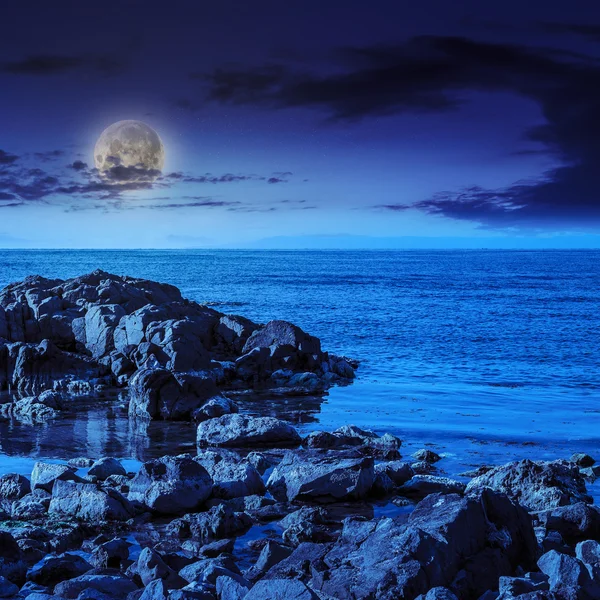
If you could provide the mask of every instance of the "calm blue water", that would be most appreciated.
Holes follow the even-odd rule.
[[[213,303],[221,311],[239,313],[261,322],[276,318],[290,320],[322,339],[324,348],[362,360],[358,381],[352,386],[333,389],[324,402],[306,410],[305,429],[332,428],[349,422],[402,436],[409,452],[428,442],[449,454],[445,469],[454,473],[467,465],[502,461],[514,457],[559,457],[583,449],[599,455],[600,427],[600,251],[376,251],[370,252],[180,251],[0,251],[0,286],[32,274],[68,278],[96,268],[173,283],[194,300]],[[105,452],[131,459],[164,449],[165,433],[142,442],[127,429],[125,416],[118,411],[103,421],[98,415],[82,417],[77,424],[50,425],[35,429],[16,426],[0,430],[4,464],[28,471],[32,456],[48,455],[61,459],[61,453]],[[283,413],[304,409],[296,398],[280,406]],[[257,402],[251,410],[262,411]]]

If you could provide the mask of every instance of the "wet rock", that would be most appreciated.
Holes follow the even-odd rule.
[[[273,464],[269,458],[263,453],[254,451],[249,453],[246,458],[250,464],[254,466],[261,475],[264,475],[267,470],[273,466]]]
[[[167,566],[159,554],[150,548],[144,548],[139,557],[137,563],[137,572],[141,579],[144,586],[148,586],[153,581],[158,579],[163,581],[166,585],[168,589],[183,587],[187,582],[174,571],[174,570]]]
[[[243,317],[235,315],[224,315],[219,320],[215,328],[215,334],[219,343],[223,346],[223,350],[226,355],[238,356],[243,353],[243,349],[248,339],[259,327],[257,324]]]
[[[399,461],[389,461],[391,462],[386,462],[375,465],[375,474],[385,474],[392,482],[396,486],[401,486],[412,478],[416,474],[410,465],[411,464]]]
[[[267,573],[269,569],[289,556],[292,552],[292,548],[284,546],[273,540],[269,540],[263,548],[256,562],[244,575],[250,581],[254,582],[261,578]]]
[[[120,569],[129,558],[129,551],[130,543],[123,539],[115,538],[98,545],[93,551],[90,560],[94,567],[100,569],[111,568]]]
[[[80,576],[92,569],[92,565],[78,555],[65,553],[61,555],[48,558],[36,565],[28,571],[27,576],[28,580],[41,585],[52,586],[64,580]]]
[[[591,498],[587,493],[584,479],[575,465],[565,461],[541,462],[533,462],[528,459],[507,464],[496,468],[481,476],[475,478],[467,485],[467,493],[487,488],[506,494],[511,498],[516,500],[529,510],[534,511],[546,510],[579,502],[592,502]]]
[[[175,420],[190,420],[193,412],[201,407],[210,399],[218,395],[219,393],[214,381],[211,377],[187,374],[176,374],[166,369],[158,368],[147,368],[139,371],[133,376],[129,384],[130,394],[129,414],[134,416],[152,419]]]
[[[82,457],[79,457],[71,459],[66,464],[73,469],[88,468],[94,464],[94,460],[88,458]]]
[[[51,497],[49,493],[42,489],[38,489],[33,492],[12,503],[11,512],[12,518],[16,520],[31,520],[45,517],[49,508]]]
[[[100,480],[105,480],[113,475],[126,475],[126,470],[119,461],[113,458],[105,457],[107,458],[102,458],[97,461],[89,468],[88,475],[93,476]]]
[[[214,497],[228,499],[253,495],[263,495],[266,490],[265,485],[260,474],[250,463],[219,454],[211,451],[203,451],[194,459],[201,464],[209,473],[213,481],[212,493]]]
[[[411,455],[418,461],[421,461],[432,464],[441,460],[441,457],[436,453],[428,449],[421,449]]]
[[[219,600],[242,600],[247,594],[251,586],[250,582],[242,583],[237,579],[227,576],[218,576],[216,584],[216,589]]]
[[[380,436],[369,430],[365,430],[353,425],[345,425],[332,432],[313,432],[306,437],[303,443],[307,448],[324,448],[329,449],[361,446],[382,452],[388,452],[397,451],[401,446],[401,440],[394,436],[387,434]]]
[[[600,540],[600,511],[594,506],[580,502],[575,504],[559,507],[552,510],[541,512],[537,514],[538,521],[545,526],[547,530],[551,530],[559,533],[563,539],[569,543],[575,543],[578,541],[589,539],[595,539]]]
[[[12,501],[17,500],[30,493],[31,491],[31,485],[29,480],[25,477],[19,474],[14,473],[11,473],[0,476],[0,500],[7,500]]]
[[[252,520],[246,513],[235,511],[227,505],[219,505],[205,512],[185,515],[184,517],[173,522],[168,526],[171,534],[183,539],[191,538],[204,544],[208,544],[218,540],[226,539],[242,535],[252,526]]]
[[[501,600],[507,600],[523,594],[533,593],[537,591],[546,591],[550,590],[548,576],[542,573],[529,573],[522,577],[510,577],[504,576],[499,579],[499,591]]]
[[[48,513],[55,516],[70,517],[94,523],[101,521],[126,521],[135,515],[135,509],[127,499],[116,491],[111,489],[102,489],[92,483],[76,483],[69,481],[57,480],[54,486]]]
[[[57,584],[54,589],[54,595],[67,600],[75,600],[85,590],[94,590],[113,598],[125,598],[129,594],[138,589],[132,580],[121,574],[115,571],[106,570],[104,571],[91,571],[78,577]]]
[[[301,441],[299,434],[291,425],[272,417],[250,417],[238,414],[233,414],[199,423],[197,434],[197,440],[199,447],[215,446],[228,447],[240,447],[269,446],[278,447],[299,445]]]
[[[282,501],[303,501],[330,502],[362,499],[367,496],[373,484],[374,476],[373,459],[364,457],[350,458],[340,458],[336,456],[318,455],[303,453],[287,452],[280,464],[276,466],[267,483],[268,488],[275,499]]]
[[[541,556],[538,562],[539,569],[548,577],[550,590],[565,600],[585,600],[598,597],[600,593],[600,585],[592,580],[584,564],[575,558],[553,550]]]
[[[181,577],[190,583],[196,581],[204,583],[215,587],[217,579],[221,576],[228,576],[245,583],[232,557],[224,555],[214,558],[203,558],[185,567],[179,573]]]
[[[449,478],[430,475],[414,475],[411,479],[402,485],[399,489],[399,493],[409,496],[424,497],[429,494],[440,493],[450,494],[463,493],[466,486],[461,482]]]
[[[51,493],[56,481],[69,481],[82,482],[83,480],[75,474],[72,468],[66,465],[36,462],[33,469],[31,477],[31,486],[32,490],[41,489]]]
[[[211,419],[220,417],[224,415],[238,413],[240,408],[231,400],[223,396],[216,396],[205,402],[200,408],[196,409],[192,412],[192,420],[199,423]]]
[[[298,580],[276,579],[272,579],[267,581],[260,581],[255,585],[251,589],[245,597],[245,600],[288,600],[292,598],[295,600],[319,600],[319,596],[305,584]]]
[[[170,457],[167,456],[144,463],[130,485],[129,500],[141,502],[151,510],[161,514],[179,514],[200,508],[210,495],[212,490],[212,479],[204,467],[198,462],[187,456]]]
[[[461,599],[477,598],[487,590],[496,588],[499,576],[512,575],[517,566],[533,567],[538,549],[530,518],[526,511],[503,496],[486,490],[479,497],[464,497],[454,494],[432,494],[419,503],[405,524],[386,518],[375,521],[347,519],[340,537],[323,559],[329,570],[321,576],[313,572],[311,582],[316,589],[326,595],[341,599],[354,598],[360,600],[374,597],[385,600],[401,597],[411,598],[426,593],[433,587],[448,587]]]

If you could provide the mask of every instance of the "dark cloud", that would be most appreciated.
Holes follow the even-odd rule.
[[[594,24],[568,23],[556,23],[549,22],[541,24],[542,29],[551,33],[555,33],[572,34],[585,37],[596,41],[600,41],[600,25]]]
[[[0,165],[10,165],[16,162],[19,158],[19,156],[9,153],[3,150],[0,150]]]
[[[44,162],[55,160],[65,155],[65,152],[62,150],[51,150],[53,151],[40,152],[36,152],[32,155],[38,160]]]
[[[252,174],[236,174],[228,173],[221,175],[215,175],[208,173],[201,175],[192,175],[179,172],[172,172],[163,177],[167,180],[177,180],[187,183],[214,184],[259,181],[265,181],[270,184],[279,183],[287,183],[288,179],[281,176],[278,177],[274,176],[269,177]],[[292,175],[288,171],[285,176]]]
[[[32,75],[36,76],[55,75],[76,70],[83,70],[97,72],[103,75],[112,75],[121,69],[123,65],[119,60],[113,57],[105,56],[71,56],[49,55],[33,55],[21,60],[12,62],[7,62],[0,64],[0,71],[12,75]]]
[[[80,160],[76,160],[68,167],[76,171],[84,171],[88,170],[88,164]]]
[[[421,36],[395,46],[347,49],[343,51],[343,65],[328,73],[301,71],[280,65],[248,70],[219,69],[204,78],[209,85],[208,99],[225,104],[250,104],[279,109],[299,107],[318,110],[330,120],[354,121],[391,114],[450,111],[467,101],[473,92],[507,92],[526,98],[538,104],[546,123],[525,132],[525,139],[538,147],[525,152],[540,152],[540,147],[559,164],[536,180],[516,183],[494,191],[474,186],[458,192],[443,192],[429,199],[412,203],[410,207],[431,214],[478,223],[485,227],[552,228],[556,229],[597,227],[600,223],[600,118],[600,62],[598,58],[556,48],[482,42],[460,37]],[[583,26],[562,26],[562,30],[594,37],[600,28],[592,24]],[[395,211],[406,211],[407,204],[391,204],[379,208]]]

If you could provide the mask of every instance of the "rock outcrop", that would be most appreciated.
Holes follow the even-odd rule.
[[[275,320],[262,326],[237,315],[226,315],[210,308],[184,299],[176,288],[171,285],[96,271],[67,281],[31,277],[0,290],[0,389],[9,389],[33,397],[46,390],[84,392],[106,385],[131,386],[131,414],[152,419],[188,419],[211,399],[221,397],[216,383],[222,388],[286,386],[320,391],[337,382],[346,382],[353,379],[355,363],[323,351],[319,340],[290,323]],[[12,411],[16,417],[23,411],[32,414],[32,420],[51,418],[60,407],[22,406]],[[199,420],[203,420],[202,412],[197,412]]]

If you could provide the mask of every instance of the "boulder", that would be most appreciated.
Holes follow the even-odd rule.
[[[56,556],[51,556],[33,566],[27,573],[28,580],[41,585],[52,586],[64,580],[80,576],[92,569],[92,565],[79,555],[66,553]]]
[[[253,417],[237,414],[231,414],[199,423],[197,434],[197,442],[200,447],[214,446],[229,447],[242,447],[269,446],[276,447],[295,446],[300,444],[301,439],[296,429],[281,420],[271,417]]]
[[[319,596],[304,583],[298,580],[278,579],[273,579],[266,581],[259,581],[256,585],[255,584],[244,598],[244,600],[319,600]]]
[[[575,543],[579,541],[590,539],[600,540],[600,512],[597,507],[581,502],[564,506],[538,513],[537,518],[548,530],[558,532],[563,539],[569,543]]]
[[[222,455],[216,452],[207,451],[199,453],[195,459],[208,471],[213,481],[212,493],[214,497],[228,499],[253,495],[263,495],[266,489],[260,473],[249,462]]]
[[[539,568],[548,578],[550,590],[563,600],[589,600],[600,597],[600,585],[592,580],[588,571],[583,563],[574,557],[552,550],[540,557],[538,564]]]
[[[49,513],[54,516],[75,518],[92,523],[104,521],[126,521],[135,515],[135,509],[126,498],[113,489],[103,489],[92,483],[77,483],[70,481],[57,480],[54,485],[49,509]]]
[[[527,459],[494,468],[486,473],[471,480],[467,487],[467,493],[487,488],[506,494],[526,508],[531,511],[541,511],[579,502],[591,503],[592,499],[587,493],[584,479],[575,465],[566,461],[534,462]]]
[[[141,502],[151,510],[161,514],[178,514],[199,509],[211,494],[213,481],[203,465],[188,456],[165,457],[149,461],[143,464],[137,474],[130,483],[129,500]]]
[[[106,457],[98,460],[89,468],[88,475],[93,476],[100,480],[105,480],[114,475],[126,475],[126,470],[119,461],[114,458]]]
[[[200,423],[209,419],[218,418],[224,415],[238,413],[240,408],[231,400],[224,396],[215,396],[207,401],[199,408],[192,412],[192,419],[196,422]]]
[[[67,600],[76,600],[84,590],[94,590],[111,598],[125,598],[129,594],[136,591],[138,588],[132,580],[116,571],[106,570],[97,572],[92,571],[80,576],[57,584],[54,589],[54,595]]]
[[[55,482],[60,480],[67,481],[84,482],[81,478],[77,476],[72,468],[66,465],[40,462],[36,462],[33,469],[31,477],[31,486],[32,490],[41,489],[48,492],[52,492]]]
[[[325,448],[329,449],[351,447],[362,447],[381,452],[387,453],[396,451],[400,448],[402,443],[400,439],[388,433],[381,436],[370,430],[365,430],[353,425],[345,425],[332,432],[313,432],[306,437],[303,443],[307,448]]]
[[[31,485],[29,480],[25,477],[19,474],[14,473],[11,473],[0,476],[0,500],[7,500],[12,501],[17,500],[30,493],[31,491]]]
[[[189,538],[207,544],[220,540],[235,537],[244,533],[252,526],[252,520],[246,513],[235,511],[229,506],[222,504],[211,508],[208,512],[189,514],[171,523],[168,531],[180,538]]]
[[[168,589],[183,587],[187,582],[165,563],[159,554],[150,548],[144,548],[140,554],[137,563],[137,572],[144,586],[148,586],[153,581],[158,579],[163,581],[166,585]]]
[[[332,502],[364,499],[373,485],[374,475],[373,459],[364,457],[342,458],[334,456],[287,452],[280,464],[276,466],[267,483],[268,488],[275,499],[282,501],[303,501]]]
[[[101,569],[110,568],[114,568],[118,569],[122,567],[129,558],[129,548],[131,544],[123,539],[115,538],[97,546],[93,551],[90,560],[94,567]]]
[[[166,369],[154,368],[140,370],[132,378],[129,385],[130,393],[129,415],[153,419],[174,420],[189,420],[193,412],[204,405],[208,400],[220,394],[212,377],[184,374],[177,375]]]
[[[401,486],[398,491],[402,494],[407,496],[424,497],[429,494],[438,493],[455,494],[464,492],[466,487],[464,483],[449,478],[430,475],[419,475],[417,474]]]
[[[414,598],[436,587],[446,587],[462,600],[475,600],[487,590],[497,588],[499,576],[512,575],[518,566],[528,569],[534,567],[537,554],[537,544],[530,517],[525,510],[502,495],[486,490],[478,496],[464,497],[454,494],[432,494],[420,502],[406,522],[385,518],[375,521],[350,518],[345,521],[341,536],[309,573],[311,586],[326,597],[347,600]]]

